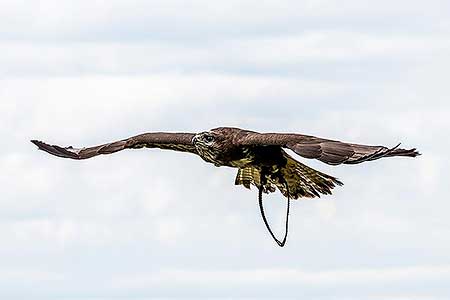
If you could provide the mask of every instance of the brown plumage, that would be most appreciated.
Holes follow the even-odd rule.
[[[371,146],[340,142],[307,135],[286,133],[261,133],[229,127],[221,127],[197,134],[189,133],[170,133],[162,132],[142,134],[122,140],[97,146],[84,148],[62,147],[55,145],[51,145],[35,140],[31,141],[41,149],[53,155],[65,158],[78,159],[86,159],[102,154],[109,154],[126,149],[151,148],[167,149],[197,154],[204,160],[217,166],[226,166],[238,168],[235,184],[249,188],[252,184],[263,192],[273,192],[277,189],[286,197],[295,199],[320,197],[321,194],[331,194],[331,190],[336,186],[342,184],[338,179],[313,169],[299,162],[286,153],[283,149],[289,149],[302,157],[319,160],[330,165],[349,164],[355,164],[387,157],[397,156],[412,157],[420,155],[415,149],[400,149],[398,145],[392,148],[381,146]]]
[[[239,168],[235,183],[239,185],[243,185],[248,188],[252,185],[260,187],[260,169],[265,168],[267,181],[264,187],[264,192],[273,192],[277,188],[287,197],[286,190],[283,180],[288,182],[291,197],[295,199],[305,197],[318,197],[322,194],[331,194],[331,189],[342,183],[335,178],[308,167],[288,155],[282,148],[286,148],[305,158],[316,159],[331,165],[348,164],[355,164],[385,157],[400,156],[414,157],[420,154],[414,149],[407,150],[396,147],[373,146],[345,143],[301,134],[259,133],[237,128],[221,127],[197,134],[189,133],[171,133],[161,132],[141,134],[127,139],[92,147],[83,148],[63,147],[48,144],[35,140],[31,141],[41,149],[56,156],[74,159],[86,159],[102,154],[109,154],[126,149],[151,148],[157,148],[188,152],[199,155],[203,159],[218,166],[226,166]]]

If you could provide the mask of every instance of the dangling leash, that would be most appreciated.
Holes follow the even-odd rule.
[[[282,241],[280,241],[277,239],[272,231],[265,215],[262,198],[263,189],[264,183],[263,185],[263,180],[265,184],[265,174],[262,170],[260,180],[260,184],[258,196],[260,212],[263,220],[267,229],[274,240],[280,247],[284,246],[286,242],[288,234],[289,215],[290,203],[290,194],[288,185],[287,181],[283,178],[284,183],[287,191],[287,204],[285,228],[285,232],[284,237]]]

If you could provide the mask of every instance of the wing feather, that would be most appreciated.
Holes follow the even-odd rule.
[[[151,148],[156,148],[187,152],[195,154],[198,154],[195,147],[191,141],[195,134],[189,133],[176,133],[157,132],[153,133],[147,133],[135,136],[122,140],[114,142],[91,147],[81,148],[75,148],[71,146],[67,147],[63,147],[56,145],[50,145],[37,140],[31,140],[39,149],[56,156],[60,157],[80,160],[81,159],[86,159],[103,154],[109,154],[126,149]]]
[[[348,164],[356,164],[367,161],[375,160],[384,157],[398,156],[415,157],[421,154],[415,148],[411,149],[403,149],[399,148],[400,144],[392,148],[381,146],[373,146],[347,143],[333,140],[325,139],[307,135],[297,134],[265,133],[260,133],[249,131],[242,131],[234,142],[247,146],[255,146],[276,145],[290,149],[299,155],[306,158],[317,159],[323,162],[331,165]]]

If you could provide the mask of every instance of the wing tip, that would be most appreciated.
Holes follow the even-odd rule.
[[[411,157],[415,157],[420,156],[423,154],[421,153],[415,148],[408,150],[411,151]]]
[[[33,139],[31,140],[30,141],[30,142],[37,146],[39,150],[44,150],[44,149],[46,145],[48,146],[50,145],[48,145],[43,142],[38,140]]]
[[[64,158],[79,159],[80,159],[80,157],[77,153],[67,150],[67,148],[63,148],[59,146],[54,145],[50,145],[38,140],[33,139],[29,141],[37,146],[39,150],[45,151],[46,152],[52,155]],[[67,147],[70,148],[72,147]]]
[[[423,155],[415,148],[411,148],[413,149],[393,149],[391,157],[392,156],[398,156],[411,157],[415,157]]]

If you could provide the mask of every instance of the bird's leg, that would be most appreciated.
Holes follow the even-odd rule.
[[[272,231],[265,215],[262,198],[263,188],[264,190],[264,185],[266,182],[266,173],[264,167],[261,171],[260,184],[258,193],[258,197],[260,212],[266,227],[272,237],[279,246],[282,247],[285,245],[287,239],[288,231],[290,203],[290,200],[289,189],[287,181],[282,177],[287,191],[287,206],[286,215],[285,232],[284,237],[282,241],[279,241],[275,236]]]

